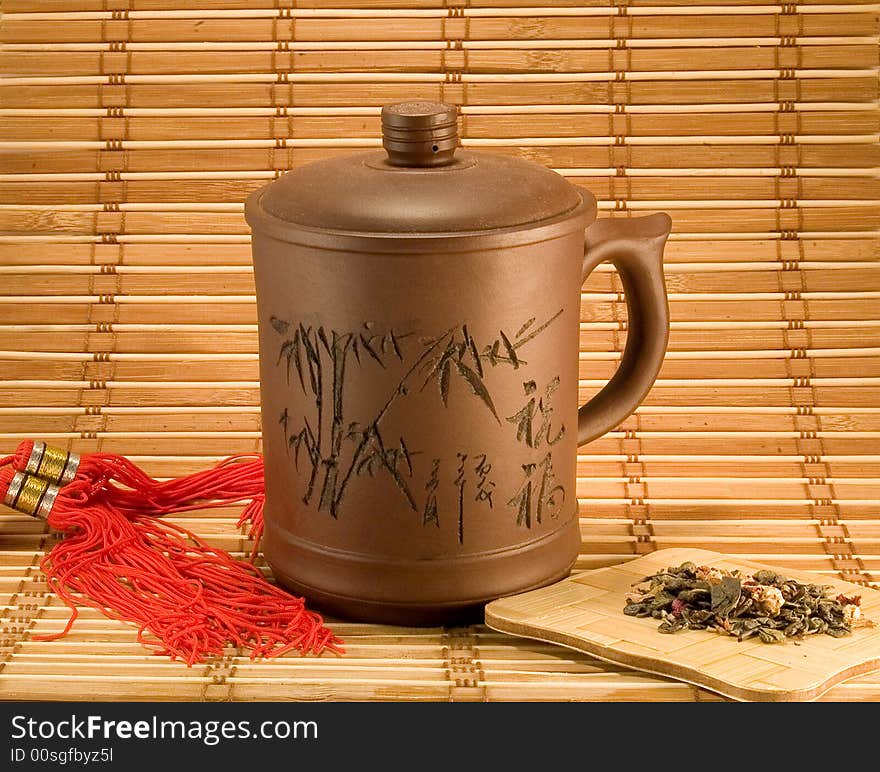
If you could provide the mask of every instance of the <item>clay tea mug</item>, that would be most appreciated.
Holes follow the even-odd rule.
[[[414,101],[386,106],[382,112],[383,150],[328,159],[296,168],[249,196],[245,213],[251,229],[258,309],[263,438],[266,481],[264,552],[279,582],[333,614],[380,622],[427,625],[461,620],[490,599],[551,583],[567,574],[579,550],[576,448],[615,427],[639,405],[658,374],[668,341],[668,309],[661,260],[671,221],[667,215],[597,221],[595,197],[545,167],[504,155],[458,150],[457,108],[442,103]],[[588,403],[578,408],[580,289],[592,269],[605,260],[616,266],[626,293],[628,337],[617,373]]]

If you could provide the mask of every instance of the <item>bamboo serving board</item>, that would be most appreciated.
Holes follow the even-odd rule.
[[[768,645],[752,638],[740,643],[734,638],[703,630],[685,630],[671,635],[657,632],[658,620],[624,616],[625,594],[644,577],[686,561],[729,569],[738,569],[747,575],[766,567],[800,581],[832,585],[835,592],[862,596],[862,613],[880,624],[880,591],[803,572],[785,570],[710,551],[694,549],[664,549],[620,565],[582,573],[547,587],[490,602],[485,609],[486,624],[499,631],[556,643],[591,654],[600,659],[655,674],[672,677],[741,701],[812,701],[841,681],[880,668],[880,627],[857,629],[843,639],[818,634],[796,641]]]

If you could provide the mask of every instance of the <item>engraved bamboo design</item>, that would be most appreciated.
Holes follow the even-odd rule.
[[[416,389],[421,393],[434,383],[443,407],[447,406],[452,375],[462,379],[469,392],[482,402],[500,427],[503,422],[484,379],[485,369],[505,365],[516,371],[527,364],[521,350],[537,337],[563,313],[562,309],[540,324],[534,316],[521,325],[513,336],[500,329],[494,341],[482,346],[478,344],[465,324],[450,328],[434,338],[389,329],[381,332],[369,321],[357,332],[342,332],[300,322],[295,324],[273,315],[269,324],[280,337],[276,365],[285,365],[286,380],[314,402],[313,424],[305,414],[300,425],[285,406],[277,420],[297,469],[302,457],[309,470],[302,497],[303,504],[313,504],[317,495],[317,509],[337,519],[345,493],[355,476],[387,473],[414,513],[424,509],[424,522],[440,523],[431,494],[422,508],[408,482],[414,473],[414,456],[427,451],[412,451],[403,436],[389,444],[380,424],[396,402]],[[384,369],[411,361],[375,415],[367,421],[350,420],[344,399],[346,378],[353,368],[378,367]],[[521,411],[507,423],[516,423],[518,439],[524,423],[532,419]],[[463,538],[464,504],[461,486],[458,509],[460,542]],[[520,512],[516,521],[531,527],[531,518],[523,514],[524,501],[515,503]],[[548,484],[549,452],[541,490]],[[526,444],[535,447],[530,436]]]

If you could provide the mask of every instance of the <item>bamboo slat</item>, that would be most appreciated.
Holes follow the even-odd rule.
[[[83,452],[106,450],[128,454],[152,474],[168,477],[201,469],[232,453],[260,450],[257,337],[249,238],[240,207],[245,196],[285,171],[321,157],[379,148],[378,113],[383,103],[416,95],[458,103],[464,146],[537,161],[596,193],[602,216],[628,217],[666,209],[675,221],[665,260],[672,324],[667,362],[645,403],[613,432],[581,449],[577,461],[582,550],[575,569],[607,567],[665,547],[700,547],[862,584],[880,586],[880,130],[878,126],[878,4],[837,2],[695,4],[689,0],[559,0],[541,5],[525,0],[296,0],[204,0],[184,5],[167,0],[4,0],[0,37],[0,455],[33,436]],[[67,611],[46,588],[37,564],[54,542],[41,523],[6,510],[0,514],[0,698],[109,699],[714,700],[696,687],[632,672],[547,644],[514,639],[483,627],[419,630],[337,622],[348,656],[252,662],[238,653],[193,670],[144,653],[131,629],[87,609],[67,639],[43,643],[31,635],[62,629]],[[580,398],[592,396],[613,373],[626,340],[626,309],[619,277],[603,265],[585,286],[581,302]],[[239,557],[252,546],[236,525],[240,506],[193,511],[176,520]],[[826,699],[880,700],[880,675],[835,686]]]

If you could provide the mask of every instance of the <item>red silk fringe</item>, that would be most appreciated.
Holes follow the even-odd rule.
[[[327,649],[342,654],[341,641],[325,626],[320,615],[306,609],[304,599],[291,595],[267,581],[256,567],[213,547],[188,530],[156,516],[251,498],[239,522],[262,526],[262,460],[258,457],[233,457],[208,470],[167,481],[156,481],[125,458],[108,454],[83,455],[76,479],[60,489],[48,517],[48,525],[65,536],[40,562],[50,587],[73,611],[63,631],[35,639],[50,640],[67,635],[77,616],[76,603],[88,605],[113,618],[138,624],[141,643],[190,665],[223,653],[230,644],[250,651],[250,657],[273,657],[292,650],[318,654]],[[13,456],[0,461],[0,497],[6,494],[15,471],[22,468],[31,451],[24,442]]]
[[[151,477],[130,460],[120,455],[104,453],[81,454],[75,480],[88,482],[91,496],[102,490],[107,500],[127,515],[141,515],[158,516],[203,508],[221,506],[250,499],[238,522],[239,527],[249,525],[248,536],[254,540],[251,559],[257,555],[263,528],[264,476],[262,455],[256,454],[241,454],[229,457],[212,468],[176,478],[161,481]],[[33,441],[27,440],[19,444],[13,457],[13,468],[24,472],[33,447]]]

